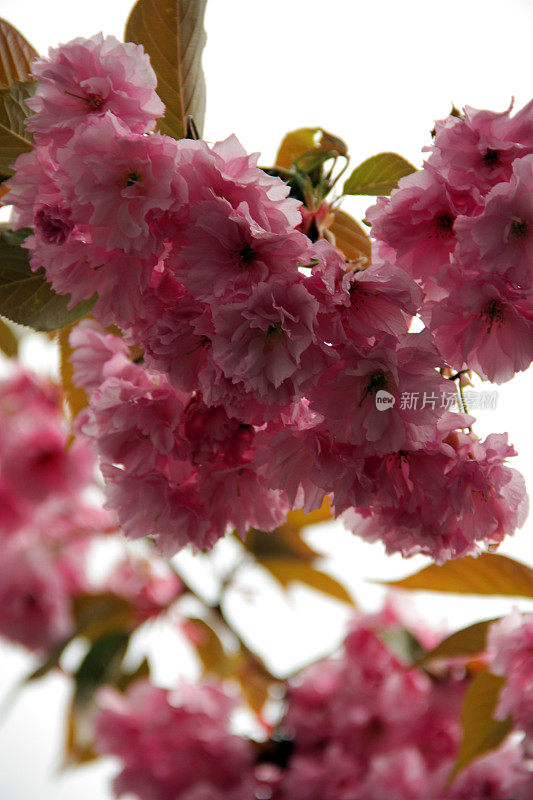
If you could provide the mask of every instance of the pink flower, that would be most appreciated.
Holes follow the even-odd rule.
[[[48,650],[72,631],[73,625],[70,608],[70,592],[60,559],[52,557],[46,549],[35,545],[29,547],[26,537],[18,537],[3,546],[2,561],[0,567],[0,634],[14,642],[19,643],[32,650]]]
[[[139,339],[145,349],[147,363],[156,370],[166,373],[174,386],[178,389],[189,392],[197,389],[201,379],[201,373],[212,362],[212,341],[214,330],[209,309],[206,305],[194,299],[181,284],[164,280],[160,290],[148,296],[148,311],[159,309],[159,314],[150,314],[151,319],[138,327]],[[153,309],[149,302],[153,300]]]
[[[101,467],[106,487],[107,507],[116,512],[123,531],[128,538],[137,539],[152,535],[162,555],[170,557],[190,543],[197,551],[210,549],[226,531],[226,520],[210,519],[209,512],[199,501],[197,483],[185,464],[181,465],[182,469],[172,482],[164,473],[154,471],[141,475],[134,475],[116,466],[103,463]]]
[[[517,798],[517,800],[525,800],[529,797],[533,783],[533,778],[528,770],[521,744],[508,741],[503,747],[476,760],[463,771],[453,783],[447,795],[451,800],[472,800],[472,798]],[[526,794],[522,793],[526,788]]]
[[[341,351],[342,359],[327,370],[310,394],[311,408],[324,416],[324,424],[338,441],[364,447],[360,454],[385,453],[400,449],[411,443],[417,446],[433,438],[437,419],[442,415],[441,394],[449,391],[449,383],[441,378],[434,368],[439,359],[426,332],[418,334],[405,334],[398,340],[386,335],[365,352],[348,346]],[[403,400],[413,394],[426,401],[416,408]],[[391,405],[384,411],[379,401],[384,396]]]
[[[157,79],[142,46],[131,43],[122,44],[113,36],[104,37],[101,33],[88,39],[78,38],[49,52],[49,59],[37,59],[32,66],[33,75],[40,80],[35,95],[27,104],[35,112],[26,124],[40,146],[51,141],[62,144],[87,120],[111,112],[134,133],[145,133],[154,129],[156,119],[164,115],[164,106],[155,91]]]
[[[472,189],[478,190],[483,194],[498,183],[509,179],[514,160],[531,152],[533,143],[530,131],[532,115],[532,107],[530,103],[512,119],[510,115],[512,105],[504,112],[482,111],[465,107],[465,117],[450,116],[434,125],[436,133],[433,146],[427,149],[433,151],[428,162],[455,189],[468,191]]]
[[[45,383],[41,384],[29,374],[22,372],[0,384],[0,468],[3,475],[4,492],[13,499],[7,501],[12,513],[21,515],[25,518],[37,506],[49,498],[74,497],[88,484],[93,467],[93,458],[85,443],[77,442],[67,452],[67,444],[70,434],[61,407],[61,398],[57,390]]]
[[[330,434],[319,424],[302,427],[286,423],[278,425],[274,424],[257,435],[258,449],[256,460],[264,472],[269,486],[284,489],[292,507],[302,507],[305,513],[321,507],[325,494],[333,488],[342,471],[342,456],[341,447],[335,445]]]
[[[109,507],[116,510],[125,533],[132,538],[153,535],[165,553],[172,554],[189,542],[199,549],[210,549],[230,525],[242,534],[252,525],[267,531],[276,527],[284,520],[288,507],[285,492],[268,486],[255,465],[255,428],[229,416],[224,408],[207,407],[199,395],[186,395],[174,389],[165,377],[128,361],[121,341],[116,346],[92,322],[81,324],[70,336],[75,347],[73,359],[77,377],[93,389],[89,407],[80,414],[77,424],[82,433],[91,439],[101,459]]]
[[[170,208],[174,202],[181,204],[187,195],[184,181],[176,176],[177,144],[173,139],[157,134],[151,136],[133,135],[108,112],[103,117],[94,119],[75,134],[66,147],[58,151],[57,157],[62,170],[60,186],[71,207],[71,219],[78,224],[90,226],[92,240],[96,245],[110,250],[120,249],[126,252],[151,250],[153,245],[151,221]]]
[[[108,578],[104,588],[131,601],[135,608],[136,613],[140,621],[144,621],[160,613],[176,600],[182,590],[182,584],[178,577],[169,570],[158,569],[152,560],[145,560],[128,558],[119,563]]]
[[[129,374],[133,378],[138,371],[129,359],[129,350],[123,339],[115,335],[106,333],[100,324],[90,319],[84,319],[73,328],[69,337],[69,342],[73,352],[71,357],[71,361],[74,371],[74,381],[76,385],[90,392],[97,388],[109,377],[123,376],[127,379]]]
[[[422,294],[415,282],[402,270],[388,263],[380,263],[361,270],[347,268],[345,259],[325,240],[320,240],[309,249],[309,257],[319,262],[312,266],[311,274],[305,281],[306,288],[319,302],[317,328],[322,339],[333,344],[340,344],[349,341],[358,346],[364,346],[371,339],[385,333],[396,335],[407,332],[411,317],[415,314],[421,302]]]
[[[500,695],[496,715],[497,719],[503,720],[512,715],[514,724],[525,732],[529,751],[533,750],[533,614],[521,614],[515,609],[507,616],[491,625],[487,639],[488,650],[491,657],[490,668],[492,672],[506,678],[506,683]]]
[[[58,166],[49,148],[43,147],[36,147],[31,152],[20,154],[15,163],[16,171],[6,184],[9,193],[0,198],[0,205],[13,205],[13,212],[10,224],[13,230],[34,226],[36,212],[44,206],[62,206],[62,199],[60,191],[56,184]]]
[[[213,197],[213,199],[198,203],[193,206],[188,225],[183,229],[184,245],[178,251],[176,259],[170,263],[178,278],[197,299],[215,302],[220,298],[243,290],[250,291],[255,284],[274,278],[298,280],[298,262],[306,260],[307,237],[289,228],[284,233],[274,232],[258,224],[252,217],[247,203],[243,200],[235,210],[225,198]]]
[[[533,155],[514,160],[512,173],[509,182],[497,184],[487,195],[484,208],[481,214],[473,218],[459,217],[455,228],[458,242],[456,257],[461,266],[484,274],[495,272],[525,288],[531,286],[533,251]]]
[[[438,562],[478,552],[481,544],[499,544],[506,535],[510,535],[523,524],[527,515],[528,500],[522,475],[505,464],[505,459],[516,454],[504,435],[491,434],[483,443],[470,434],[451,433],[440,441],[435,441],[415,450],[401,450],[388,456],[381,461],[370,459],[365,463],[364,474],[374,482],[375,490],[357,514],[355,509],[346,513],[344,522],[355,533],[370,541],[383,540],[388,553],[400,551],[405,557],[419,552],[428,555]]]
[[[74,227],[69,217],[70,217],[68,210],[62,208],[58,205],[43,205],[38,210],[35,216],[35,226],[44,240],[50,244],[61,245],[65,243]]]
[[[304,386],[310,384],[323,366],[324,356],[317,342],[314,328],[318,306],[317,302],[307,291],[302,283],[286,283],[268,282],[255,285],[248,297],[235,297],[232,302],[214,309],[213,318],[215,333],[213,341],[213,359],[234,386],[236,392],[250,392],[260,403],[286,406],[303,394]]]
[[[236,137],[233,135],[209,148],[205,142],[181,139],[178,144],[180,156],[180,172],[188,185],[190,201],[195,204],[205,200],[212,200],[213,196],[226,199],[235,210],[243,202],[247,204],[250,215],[263,229],[278,233],[284,233],[289,228],[296,228],[301,221],[300,202],[288,196],[290,189],[280,178],[267,175],[265,171],[257,167],[258,154],[248,155]]]
[[[426,168],[400,179],[398,189],[393,190],[390,198],[380,198],[375,205],[367,210],[366,215],[372,225],[372,236],[389,247],[395,254],[394,263],[409,273],[412,277],[425,281],[433,276],[443,264],[447,264],[456,244],[455,233],[455,221],[458,215],[471,213],[477,204],[470,195],[454,193],[436,170]]]
[[[276,785],[278,800],[313,800],[317,797],[333,800],[359,798],[363,800],[412,800],[446,796],[445,785],[460,743],[461,733],[459,714],[466,682],[443,677],[442,683],[432,682],[424,672],[404,663],[391,652],[386,643],[403,631],[396,621],[379,615],[356,618],[338,656],[312,665],[289,683],[286,709],[281,728],[291,745],[287,767]]]
[[[134,683],[125,695],[111,689],[102,690],[99,695],[101,709],[96,718],[96,741],[100,753],[112,754],[120,758],[123,768],[113,784],[117,796],[131,792],[143,800],[167,800],[174,797],[186,800],[224,798],[228,800],[249,800],[254,794],[252,751],[249,741],[230,732],[229,716],[233,706],[232,700],[215,684],[182,685],[175,691],[157,688],[146,681]]]
[[[440,301],[427,302],[422,311],[422,318],[433,335],[436,346],[444,359],[453,367],[459,370],[466,368],[475,370],[483,379],[501,383],[511,379],[515,373],[527,369],[533,358],[533,310],[531,289],[519,287],[508,282],[495,273],[480,273],[471,277],[462,275],[458,266],[454,265],[445,278],[451,288],[449,296]]]

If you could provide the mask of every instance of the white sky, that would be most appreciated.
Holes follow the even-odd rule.
[[[249,151],[262,150],[261,164],[271,163],[284,132],[298,127],[319,125],[346,139],[352,153],[353,165],[380,151],[395,150],[419,166],[434,119],[446,116],[452,103],[500,110],[506,108],[513,94],[519,108],[531,97],[531,37],[533,6],[528,0],[448,0],[446,4],[415,0],[327,0],[269,0],[268,4],[250,0],[209,0],[207,20],[208,43],[204,59],[208,90],[208,107],[205,135],[211,142],[235,132]],[[0,728],[0,800],[109,800],[108,779],[114,768],[109,762],[57,777],[55,773],[62,733],[62,714],[69,686],[57,675],[26,690]],[[243,582],[246,595],[235,593],[228,606],[240,615],[242,626],[280,669],[305,662],[316,653],[328,651],[340,638],[347,611],[304,590],[292,592],[289,605],[277,597],[248,594],[254,587],[253,577]],[[51,45],[101,31],[122,38],[130,0],[0,0],[0,15],[17,26],[42,54]],[[365,606],[376,607],[382,590],[364,584],[364,578],[394,578],[415,570],[419,562],[383,557],[381,548],[368,546],[337,529],[313,533],[313,543],[324,552],[336,551],[330,566]],[[521,453],[515,465],[523,471],[533,492],[533,467],[531,454],[532,371],[499,388],[498,410],[483,412],[476,430],[481,434],[506,430]],[[437,625],[446,617],[458,627],[476,619],[504,613],[510,605],[502,600],[483,602],[424,595],[420,604]],[[157,641],[164,658],[158,662],[157,677],[165,683],[190,666],[185,652],[167,631]],[[31,665],[21,649],[1,647],[0,672],[4,694]],[[533,564],[531,522],[500,550]],[[355,214],[363,214],[368,202],[354,199],[344,205]],[[38,346],[27,349],[34,363],[42,358]]]

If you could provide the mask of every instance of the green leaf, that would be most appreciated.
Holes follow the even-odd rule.
[[[505,682],[504,678],[493,675],[487,671],[483,671],[476,676],[470,685],[464,697],[461,715],[463,737],[456,763],[449,780],[449,784],[456,778],[458,774],[474,760],[497,747],[501,744],[512,729],[512,722],[510,718],[504,721],[496,721],[493,716],[497,705],[500,692]]]
[[[32,96],[37,84],[28,82],[26,83],[16,83],[8,87],[0,90],[0,176],[4,179],[13,174],[12,165],[20,154],[31,151],[33,147],[31,135],[25,130],[24,121],[32,113],[25,103],[25,99]]]
[[[347,156],[347,146],[343,140],[320,127],[298,129],[287,134],[282,141],[276,157],[275,166],[287,169],[291,169],[295,161],[305,155],[309,156],[329,152],[328,159],[334,155]]]
[[[267,569],[276,580],[285,588],[296,581],[307,585],[314,589],[343,602],[354,605],[353,599],[344,586],[331,576],[303,561],[289,558],[263,558],[260,562],[261,566]]]
[[[355,261],[362,257],[364,257],[370,260],[371,252],[371,242],[369,236],[351,216],[340,210],[336,210],[333,222],[329,229],[335,238],[335,246],[339,248],[344,254],[348,261]]]
[[[0,318],[0,350],[9,358],[17,357],[18,353],[18,348],[19,342],[17,337],[7,323]]]
[[[185,137],[187,130],[187,117],[191,114],[201,137],[205,113],[205,80],[201,63],[202,54],[206,39],[203,21],[207,0],[138,0],[131,13],[126,25],[125,40],[143,45],[150,58],[151,64],[157,76],[158,82],[157,91],[166,108],[165,118],[158,123],[158,130],[177,139]]]
[[[92,721],[94,709],[94,695],[98,688],[107,683],[115,684],[120,682],[122,671],[121,665],[129,643],[129,635],[120,631],[114,631],[103,635],[94,642],[82,661],[74,677],[75,688],[68,716],[64,766],[70,766],[87,762],[96,757],[92,747],[94,735]]]
[[[473,656],[486,652],[486,639],[489,626],[497,619],[491,619],[484,621],[478,622],[453,633],[442,641],[434,648],[417,661],[418,667],[434,660]]]
[[[80,303],[72,308],[68,308],[70,296],[56,294],[46,280],[44,270],[31,271],[27,251],[20,246],[28,231],[11,232],[3,230],[0,234],[0,314],[14,322],[28,326],[40,331],[51,331],[63,328],[85,316],[90,312],[96,298]]]
[[[389,195],[392,189],[396,188],[399,179],[416,171],[415,167],[402,157],[394,153],[381,153],[366,160],[356,168],[344,184],[343,193],[347,195]]]
[[[390,585],[401,589],[463,594],[533,597],[533,569],[506,556],[492,553],[484,553],[476,558],[468,557],[447,562],[440,566],[433,564],[412,575],[400,580],[384,582]]]
[[[39,56],[35,50],[27,41],[17,29],[4,20],[0,19],[0,87],[9,86],[14,83],[26,81],[30,76],[30,63]]]
[[[424,650],[421,644],[415,636],[405,628],[395,627],[396,628],[386,629],[379,633],[379,638],[393,655],[409,666],[413,665],[421,660],[424,654]]]

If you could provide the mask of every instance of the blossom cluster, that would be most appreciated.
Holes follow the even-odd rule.
[[[146,680],[134,683],[125,696],[112,688],[101,690],[99,699],[101,709],[96,718],[96,745],[100,753],[119,756],[123,768],[113,784],[117,797],[129,792],[142,800],[167,800],[178,797],[182,800],[216,800],[221,797],[231,800],[249,800],[254,797],[253,752],[251,741],[230,732],[230,716],[236,701],[215,683],[184,684],[172,691],[156,687]]]
[[[79,597],[105,591],[127,600],[138,624],[167,607],[179,594],[181,586],[177,577],[157,569],[156,563],[133,555],[118,561],[107,576],[101,568],[97,577],[90,574],[90,561],[94,546],[116,530],[115,517],[90,501],[88,489],[93,485],[95,459],[88,442],[79,437],[72,443],[70,428],[63,412],[63,399],[59,387],[18,367],[13,375],[0,383],[0,542],[2,549],[0,568],[0,635],[31,650],[45,652],[75,633],[74,601]]]
[[[282,730],[291,739],[293,750],[287,766],[274,781],[276,800],[310,800],[318,796],[327,800],[421,800],[432,797],[455,800],[513,797],[527,799],[533,787],[524,753],[518,744],[507,742],[498,750],[475,761],[449,786],[448,782],[461,742],[460,708],[469,680],[460,669],[450,667],[447,673],[434,679],[424,671],[410,666],[387,647],[387,637],[393,641],[401,620],[389,609],[388,613],[363,617],[354,623],[345,641],[341,657],[317,662],[288,687],[287,711],[282,721]]]
[[[34,650],[47,650],[72,630],[71,598],[86,588],[85,558],[89,541],[109,524],[108,515],[84,501],[83,492],[89,481],[94,464],[94,458],[87,444],[78,441],[67,451],[69,432],[62,410],[60,392],[53,384],[35,379],[30,373],[20,370],[0,383],[0,538],[3,558],[0,563],[0,635]]]
[[[110,689],[100,691],[96,741],[100,753],[118,755],[122,768],[113,785],[117,796],[130,792],[144,800],[167,800],[171,797],[207,800],[222,796],[236,800],[258,797],[276,800],[421,800],[438,797],[444,800],[501,800],[507,797],[527,800],[533,789],[529,758],[519,743],[510,739],[497,749],[472,762],[449,786],[449,779],[461,742],[460,708],[470,679],[460,666],[450,664],[435,678],[395,654],[386,642],[408,633],[393,606],[378,614],[356,618],[339,655],[316,663],[288,683],[284,715],[272,739],[262,744],[231,732],[232,699],[217,684],[180,685],[177,690],[160,689],[146,681],[135,683],[125,695]],[[433,632],[416,630],[417,634],[435,643]]]
[[[417,280],[424,293],[421,316],[444,360],[456,370],[472,369],[485,379],[499,383],[508,381],[515,373],[526,369],[533,359],[533,201],[533,101],[512,117],[510,108],[502,113],[466,108],[464,115],[453,115],[437,123],[429,157],[422,170],[401,179],[389,199],[381,198],[367,213],[376,240],[376,256],[390,260]]]
[[[515,725],[525,733],[525,746],[529,753],[533,753],[533,614],[521,614],[515,609],[511,614],[491,625],[488,637],[488,647],[491,658],[490,668],[493,673],[506,678],[506,683],[500,694],[496,715],[498,719],[504,720],[511,716]]]
[[[199,549],[209,548],[230,526],[242,533],[250,526],[272,531],[292,506],[312,511],[330,494],[334,512],[367,539],[383,538],[389,551],[423,552],[439,560],[477,552],[482,543],[496,544],[524,521],[527,503],[522,477],[504,463],[515,452],[500,435],[481,442],[469,431],[473,418],[447,412],[448,402],[416,408],[400,402],[401,396],[448,397],[455,392],[430,331],[409,332],[411,321],[425,300],[415,272],[383,243],[372,266],[354,266],[324,238],[314,243],[302,232],[300,204],[289,196],[289,186],[257,167],[257,156],[248,156],[234,136],[211,147],[202,141],[180,140],[152,132],[163,109],[155,92],[156,78],[141,47],[98,36],[61,46],[34,68],[39,80],[28,125],[35,137],[36,149],[19,157],[6,201],[14,206],[14,227],[34,229],[25,242],[34,270],[42,267],[56,292],[70,294],[72,303],[95,298],[93,315],[102,326],[119,326],[123,337],[112,336],[94,322],[84,322],[72,334],[77,381],[91,397],[78,428],[93,441],[100,458],[109,502],[129,537],[153,535],[167,555],[191,541]],[[134,346],[143,353],[134,364],[127,348]],[[517,360],[526,336],[513,348]]]

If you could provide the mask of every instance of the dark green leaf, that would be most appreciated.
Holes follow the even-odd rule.
[[[104,634],[94,642],[81,663],[74,677],[75,687],[67,722],[67,734],[64,763],[66,767],[86,762],[96,757],[92,747],[94,735],[92,720],[94,709],[94,695],[98,688],[108,683],[115,684],[120,681],[122,671],[121,666],[129,641],[129,634],[119,631]]]
[[[163,133],[179,139],[185,137],[187,130],[187,117],[191,114],[198,130],[202,135],[205,112],[205,80],[201,63],[202,54],[206,39],[203,21],[207,0],[138,0],[132,11],[126,24],[125,39],[143,45],[149,56],[158,80],[157,91],[166,107],[165,119],[159,122],[158,129]]]
[[[95,302],[95,297],[68,309],[69,295],[57,295],[46,281],[44,271],[31,272],[27,250],[21,247],[21,243],[25,237],[27,231],[15,233],[3,230],[0,234],[0,314],[13,321],[41,331],[51,331],[63,328],[88,314]]]
[[[13,174],[12,165],[20,154],[31,151],[33,147],[31,135],[25,130],[24,121],[31,113],[24,101],[34,93],[36,84],[28,82],[26,83],[16,83],[6,88],[0,90],[0,175],[4,178]]]
[[[343,192],[347,195],[388,195],[397,185],[399,179],[416,171],[415,167],[402,157],[394,153],[381,153],[366,160],[356,168],[345,182]]]

